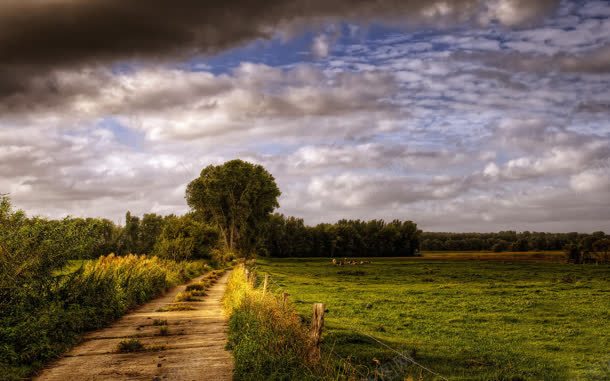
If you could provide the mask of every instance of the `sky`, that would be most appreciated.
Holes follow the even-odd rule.
[[[243,1],[150,0],[146,2],[115,0],[5,0],[0,3],[0,193],[8,193],[15,206],[33,214],[55,218],[67,215],[105,217],[121,223],[125,213],[186,213],[185,186],[206,166],[238,158],[262,165],[273,174],[282,192],[279,212],[303,218],[306,223],[333,222],[343,218],[413,220],[426,231],[610,231],[610,1],[441,0],[291,0]]]

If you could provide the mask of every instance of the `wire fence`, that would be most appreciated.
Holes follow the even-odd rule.
[[[350,375],[357,376],[359,380],[384,380],[387,374],[394,374],[402,372],[401,379],[407,380],[404,373],[409,372],[403,368],[409,366],[413,366],[420,371],[420,376],[424,373],[444,381],[448,381],[449,379],[429,367],[422,364],[409,355],[404,351],[400,351],[375,337],[363,331],[354,330],[354,333],[366,337],[379,346],[395,354],[397,356],[389,362],[379,365],[372,369],[365,365],[354,365],[350,358],[346,358],[340,355],[334,350],[334,346],[325,348],[324,354],[334,357],[338,362]],[[257,265],[251,265],[247,267],[254,278],[254,286],[258,287],[262,286],[264,278],[259,277],[260,274],[267,275],[267,292],[273,293],[279,295],[289,295],[285,286],[276,282],[269,272],[259,272]]]

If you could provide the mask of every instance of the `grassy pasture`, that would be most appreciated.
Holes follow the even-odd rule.
[[[309,318],[313,302],[324,302],[327,307],[324,350],[347,360],[364,376],[403,380],[409,375],[416,379],[440,379],[406,362],[400,355],[374,341],[379,340],[450,380],[610,380],[610,266],[560,264],[561,253],[478,253],[430,253],[418,258],[369,258],[370,264],[354,266],[333,266],[329,259],[258,259],[256,266],[259,274],[267,272],[273,276],[272,288],[287,290],[302,317]]]

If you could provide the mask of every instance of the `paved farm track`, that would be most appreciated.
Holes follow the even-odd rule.
[[[173,380],[179,381],[220,380],[232,380],[233,361],[231,355],[225,348],[227,337],[227,324],[223,314],[221,301],[229,274],[225,273],[208,291],[208,295],[200,301],[179,304],[191,306],[194,310],[158,312],[162,308],[173,304],[175,295],[184,290],[185,285],[176,287],[163,296],[144,305],[123,317],[108,328],[92,332],[85,336],[83,342],[74,348],[63,357],[42,371],[36,380],[64,381],[69,380],[143,380],[154,381]],[[119,353],[117,349],[120,342],[131,338],[136,338],[145,346],[143,351],[128,353]],[[158,323],[167,320],[167,333]]]

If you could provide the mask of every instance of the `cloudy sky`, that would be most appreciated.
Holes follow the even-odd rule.
[[[0,4],[0,193],[9,193],[15,205],[33,214],[52,216],[105,216],[119,222],[127,209],[136,214],[185,212],[184,187],[204,166],[238,158],[262,164],[274,175],[282,191],[280,212],[304,218],[309,224],[346,218],[412,219],[428,231],[493,231],[497,230],[576,231],[610,230],[610,1],[438,0],[285,0],[247,1],[151,0],[144,2],[117,0],[3,0]]]

